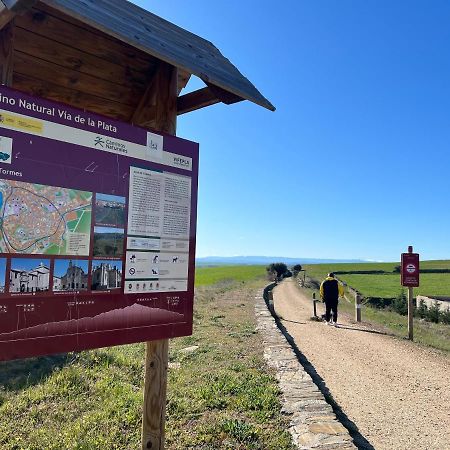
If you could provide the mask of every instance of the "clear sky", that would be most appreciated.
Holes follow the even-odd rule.
[[[47,267],[50,268],[50,261],[47,259],[39,259],[13,258],[11,261],[11,267],[12,269],[29,271],[29,270],[33,270],[37,268],[42,264]]]
[[[55,260],[54,271],[54,275],[60,277],[64,276],[67,272],[70,261],[72,261],[72,264],[83,269],[85,273],[88,273],[88,261],[86,260],[57,260],[59,259]]]
[[[135,0],[137,4],[213,42],[278,109],[274,114],[247,101],[229,106],[220,104],[181,116],[178,125],[178,135],[200,143],[200,167],[197,256],[261,255],[326,258],[358,258],[378,260],[397,260],[410,243],[426,259],[450,258],[449,224],[450,164],[450,3],[446,0],[287,0],[276,2],[265,0],[230,0],[226,2],[165,0],[148,2]]]

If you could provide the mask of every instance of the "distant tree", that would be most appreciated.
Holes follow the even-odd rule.
[[[266,269],[267,273],[270,274],[276,274],[276,279],[281,279],[283,276],[288,270],[286,264],[279,262],[277,263],[273,263],[269,265]]]
[[[294,277],[297,277],[298,273],[302,270],[302,266],[299,264],[297,264],[292,267],[292,272]]]
[[[402,266],[398,265],[394,267],[393,272],[396,273],[400,273],[401,271],[401,267]]]
[[[267,275],[267,279],[270,281],[276,281],[277,279],[277,275],[276,271],[270,269],[270,267],[269,265],[266,269]]]

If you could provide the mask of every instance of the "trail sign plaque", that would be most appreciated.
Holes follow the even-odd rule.
[[[198,163],[198,144],[174,137],[155,133],[91,113],[44,100],[1,86],[0,91],[0,360],[4,360],[188,335],[192,330]]]
[[[409,287],[419,287],[419,254],[415,253],[403,253],[401,256],[401,282],[402,286]]]

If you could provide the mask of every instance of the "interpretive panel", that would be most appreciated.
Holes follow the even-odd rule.
[[[0,91],[0,361],[10,359],[187,335],[192,331],[198,164],[198,144],[168,135],[164,135],[35,97],[1,86]]]

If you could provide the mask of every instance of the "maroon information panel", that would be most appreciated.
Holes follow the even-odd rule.
[[[192,333],[198,164],[198,144],[171,136],[153,133],[141,128],[35,97],[1,86],[0,91],[0,361],[5,360],[188,335]]]
[[[419,276],[420,272],[419,267],[419,254],[415,253],[403,253],[401,256],[401,285],[407,287],[419,287]]]

